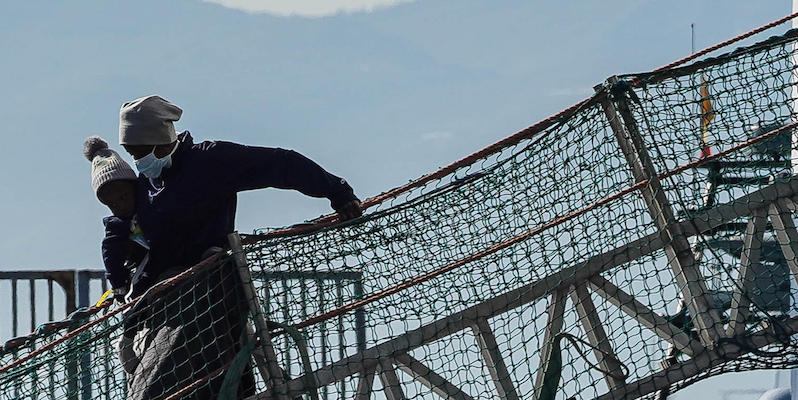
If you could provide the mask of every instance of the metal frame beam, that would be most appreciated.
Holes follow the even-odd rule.
[[[439,375],[418,360],[407,354],[401,354],[393,357],[397,367],[434,392],[443,398],[455,400],[473,400],[472,396],[467,394],[444,378]]]
[[[625,384],[625,379],[619,378],[624,376],[623,370],[607,336],[589,292],[585,284],[579,284],[574,286],[571,292],[572,301],[575,303],[577,312],[584,331],[589,343],[594,347],[594,354],[610,389],[614,389]]]
[[[686,333],[652,310],[638,301],[632,296],[616,286],[606,279],[599,275],[590,278],[590,284],[595,292],[623,311],[642,325],[654,332],[659,337],[668,342],[681,352],[691,356],[701,352],[703,350],[703,346],[692,338]]]
[[[441,319],[430,323],[323,367],[313,372],[319,386],[326,386],[356,374],[374,369],[380,358],[396,356],[468,328],[478,319],[492,317],[534,301],[557,290],[586,280],[612,268],[662,249],[665,245],[659,233],[655,233],[595,256],[586,261],[564,269],[539,280],[497,296]],[[687,236],[699,234],[715,228],[734,219],[751,215],[754,208],[765,207],[777,199],[796,196],[798,192],[798,176],[783,182],[778,182],[739,198],[733,201],[693,215],[691,219],[679,223],[680,230]],[[288,382],[289,395],[296,396],[307,390],[304,377],[299,376]],[[265,391],[249,399],[268,399],[271,391]],[[667,326],[660,323],[653,323],[658,327]],[[686,345],[688,352],[694,346]],[[679,343],[678,335],[673,335]]]
[[[497,392],[499,398],[503,400],[517,400],[520,398],[512,382],[511,377],[500,351],[498,344],[487,319],[485,318],[479,318],[471,326],[480,348],[483,359],[491,377]]]
[[[568,296],[567,289],[558,289],[551,295],[551,299],[547,311],[547,322],[543,338],[541,345],[539,362],[534,383],[534,394],[533,398],[538,399],[543,388],[543,382],[546,371],[551,355],[551,348],[550,344],[555,337],[561,332],[563,323],[564,311]]]
[[[262,377],[267,384],[270,384],[277,400],[288,400],[286,383],[275,352],[272,342],[271,337],[260,302],[257,300],[255,288],[251,278],[245,254],[243,250],[240,237],[236,231],[228,235],[228,239],[237,271],[242,282],[242,286],[253,319],[255,324],[255,332],[260,340],[259,347],[267,364],[267,368],[258,370],[262,373],[266,372],[268,375]],[[312,387],[307,390],[314,390]]]
[[[760,260],[762,246],[767,219],[767,210],[764,208],[759,208],[754,210],[752,215],[747,224],[743,239],[743,247],[740,258],[737,287],[733,294],[730,310],[730,314],[728,332],[728,336],[734,336],[742,334],[745,330],[749,312],[750,300],[750,296],[754,283],[754,277],[751,272],[754,266],[758,264]]]
[[[354,400],[369,400],[373,389],[373,383],[376,370],[374,367],[361,373],[359,378]],[[262,397],[258,397],[259,399]]]
[[[614,97],[617,108],[609,98],[602,99],[601,104],[610,126],[631,169],[636,182],[649,182],[640,190],[650,214],[663,239],[668,260],[694,324],[698,331],[700,339],[705,346],[712,347],[719,338],[725,336],[720,317],[710,299],[690,245],[685,234],[680,230],[669,201],[659,181],[656,169],[648,154],[644,141],[624,95]],[[620,81],[615,76],[608,79],[608,84],[615,85]]]
[[[389,358],[383,358],[379,360],[379,364],[377,368],[381,383],[382,383],[384,392],[386,396],[387,400],[406,400],[406,397],[402,389],[401,384],[396,374],[395,369]]]
[[[798,232],[792,219],[791,202],[786,199],[779,199],[771,204],[769,214],[772,225],[778,241],[787,263],[796,281],[798,281]]]
[[[638,398],[657,391],[661,388],[669,386],[672,382],[678,382],[707,372],[712,367],[745,355],[755,349],[759,349],[783,340],[782,333],[798,333],[798,317],[794,317],[783,322],[785,331],[775,335],[770,328],[764,328],[746,337],[740,338],[741,341],[745,341],[745,346],[731,342],[725,342],[713,349],[702,353],[688,360],[670,366],[666,369],[618,388],[596,398],[598,400],[607,400],[633,398]]]

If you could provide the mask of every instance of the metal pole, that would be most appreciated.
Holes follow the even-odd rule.
[[[36,311],[35,288],[35,279],[29,279],[29,286],[30,312],[30,332],[34,332],[36,329]]]
[[[84,400],[92,400],[91,369],[91,353],[88,348],[81,351],[80,360],[80,379],[82,398]],[[90,271],[86,270],[77,271],[77,280],[78,308],[89,307],[90,303],[89,293]]]
[[[355,309],[356,340],[358,351],[364,351],[366,348],[366,314],[364,308]],[[354,296],[358,301],[364,297],[363,282],[362,273],[359,273],[354,283]]]
[[[276,393],[277,399],[284,400],[288,400],[286,384],[275,353],[265,317],[260,304],[256,296],[256,292],[247,263],[246,256],[242,247],[241,239],[237,231],[228,235],[228,241],[230,245],[235,264],[237,268],[242,285],[256,329],[256,333],[261,342],[260,345],[268,364],[268,376],[263,376],[264,380],[267,384],[271,382],[273,389],[273,393]]]
[[[53,283],[52,279],[47,279],[48,293],[48,321],[53,321],[54,319],[54,311],[53,288]]]
[[[12,336],[17,338],[18,332],[18,318],[17,295],[17,282],[16,278],[11,280],[12,296]]]

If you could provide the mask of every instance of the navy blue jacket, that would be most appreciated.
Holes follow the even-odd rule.
[[[129,256],[129,250],[131,219],[124,219],[114,216],[109,216],[102,219],[105,229],[105,236],[102,242],[102,255],[106,271],[105,275],[114,289],[121,288],[127,285],[129,278],[128,273],[124,266]]]
[[[113,215],[102,218],[105,229],[105,236],[102,241],[102,255],[105,268],[105,275],[113,289],[126,288],[130,282],[130,269],[141,264],[148,252],[148,244],[141,243],[139,235],[144,235],[139,229],[132,231],[135,226],[135,218],[121,218]]]
[[[151,180],[140,174],[137,198],[137,219],[150,245],[150,259],[146,271],[151,281],[146,286],[152,285],[161,271],[173,268],[188,268],[199,262],[204,252],[212,246],[224,247],[228,244],[226,236],[233,231],[238,192],[269,187],[297,190],[308,196],[330,199],[333,210],[357,198],[346,181],[327,172],[317,164],[297,152],[283,149],[247,146],[223,141],[207,141],[195,144],[189,133],[185,132],[178,136],[179,145],[172,157],[172,167],[164,169],[160,178]]]

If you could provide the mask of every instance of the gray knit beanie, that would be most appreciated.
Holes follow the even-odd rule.
[[[179,120],[182,114],[182,109],[157,95],[151,95],[127,102],[122,105],[120,111],[119,134],[119,144],[124,145],[160,145],[172,143],[177,139],[173,122]]]
[[[107,142],[98,136],[91,136],[84,141],[83,154],[92,163],[91,178],[91,184],[96,196],[101,187],[106,183],[117,180],[136,180],[137,176],[128,163],[123,160],[117,152],[108,148]]]

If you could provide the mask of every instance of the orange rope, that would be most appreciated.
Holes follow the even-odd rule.
[[[497,252],[519,242],[523,241],[539,233],[568,221],[626,195],[647,185],[650,181],[646,179],[615,193],[581,209],[572,212],[491,247],[450,264],[393,286],[362,299],[313,317],[301,322],[295,326],[300,329],[333,318],[369,304],[416,285],[420,284],[466,264]],[[794,122],[715,154],[681,166],[661,174],[657,178],[661,180],[671,177],[686,170],[691,169],[770,138],[786,130],[798,127],[798,122]]]
[[[593,95],[541,121],[506,138],[436,171],[387,192],[365,200],[362,204],[363,210],[437,179],[441,178],[474,161],[488,156],[504,148],[515,144],[545,130],[550,127],[557,121],[574,113],[598,95]],[[798,17],[798,11],[752,30],[699,51],[681,59],[655,69],[653,72],[659,72],[679,66],[704,55],[742,40],[768,29]],[[261,235],[250,235],[243,240],[243,244],[251,244],[278,237],[292,236],[316,231],[338,223],[336,214],[329,214],[313,221],[312,225],[280,229]],[[634,87],[636,79],[631,83]]]

